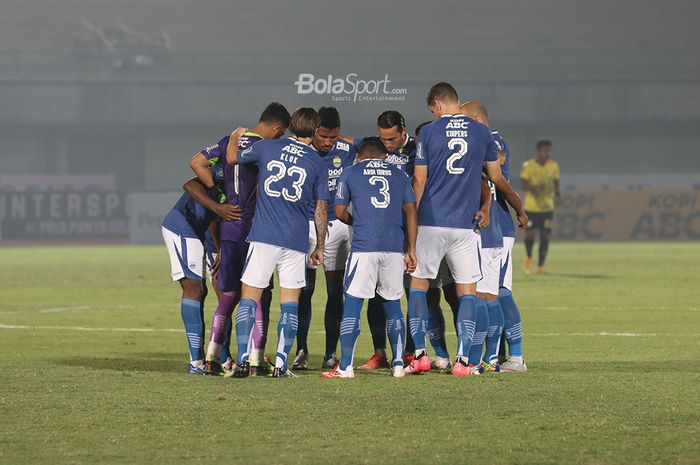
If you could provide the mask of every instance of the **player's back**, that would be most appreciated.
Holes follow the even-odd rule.
[[[224,185],[228,203],[240,207],[242,211],[242,219],[235,221],[221,221],[221,236],[222,240],[244,241],[249,233],[255,211],[257,196],[257,187],[258,169],[253,165],[225,164],[224,173],[225,180]],[[238,151],[245,150],[263,139],[261,135],[248,131],[238,139]],[[226,146],[229,140],[226,139]]]
[[[212,221],[217,218],[217,214],[207,209],[185,192],[180,197],[168,214],[164,218],[162,226],[173,232],[180,233],[187,235],[188,231],[193,232],[200,240],[204,240],[206,231]],[[210,170],[217,186],[222,187],[224,182],[224,172],[222,160],[217,159],[210,163]]]
[[[264,140],[239,153],[239,163],[244,164],[254,163],[258,167],[259,173],[258,181],[259,185],[256,212],[248,240],[266,243],[303,252],[307,252],[308,242],[308,227],[307,213],[308,205],[318,199],[328,200],[328,173],[317,152],[309,145],[292,138],[288,137],[278,140]]]
[[[408,197],[414,200],[408,176],[398,167],[386,161],[374,159],[360,161],[345,170],[341,177],[336,196],[338,203],[352,203],[353,229],[353,236],[351,248],[353,252],[403,252],[404,235],[403,230],[403,206]]]
[[[503,236],[508,237],[515,237],[515,228],[511,214],[504,195],[501,191],[497,191],[496,194],[497,205],[491,210],[498,216],[497,220]],[[502,176],[510,183],[510,170],[511,158],[508,145],[502,136],[498,131],[491,131],[498,150],[504,153],[505,157],[505,161],[501,166]]]
[[[416,166],[427,166],[428,175],[423,195],[419,207],[419,224],[425,226],[434,226],[470,229],[475,227],[474,216],[480,207],[481,193],[481,174],[484,161],[497,161],[497,149],[492,136],[487,127],[464,115],[445,115],[436,121],[422,128],[419,137],[416,159]]]

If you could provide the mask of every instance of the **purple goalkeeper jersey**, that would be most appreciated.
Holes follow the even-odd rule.
[[[242,219],[238,221],[221,221],[220,233],[222,240],[244,242],[249,234],[256,206],[258,168],[253,165],[233,165],[226,163],[226,152],[230,137],[226,136],[216,144],[202,151],[208,159],[219,158],[224,162],[224,190],[229,204],[238,205],[242,210]],[[238,151],[247,149],[257,142],[263,139],[261,135],[251,132],[247,132],[238,139]]]

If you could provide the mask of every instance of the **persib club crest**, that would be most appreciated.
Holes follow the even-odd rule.
[[[335,156],[332,161],[333,165],[335,168],[339,168],[341,166],[342,162],[342,160],[340,156]]]

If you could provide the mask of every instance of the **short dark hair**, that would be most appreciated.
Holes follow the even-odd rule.
[[[421,129],[425,126],[431,123],[433,121],[425,121],[417,126],[415,129],[414,134],[415,137],[418,137],[419,134]]]
[[[316,130],[319,126],[320,120],[318,113],[313,108],[307,107],[303,107],[296,110],[291,117],[289,127],[291,133],[300,138],[313,137]]]
[[[538,150],[544,147],[552,147],[553,144],[552,144],[551,140],[546,139],[542,139],[538,141],[537,140],[536,147]]]
[[[332,129],[339,128],[341,124],[340,120],[340,116],[338,110],[334,107],[319,107],[318,114],[320,118],[320,127],[328,129]]]
[[[432,106],[435,101],[438,100],[445,103],[459,103],[459,98],[457,92],[453,86],[446,82],[438,82],[431,87],[426,98],[427,105]]]
[[[272,102],[265,108],[260,117],[259,122],[270,123],[281,123],[285,128],[289,127],[290,121],[290,115],[286,108],[281,104],[277,102]]]
[[[386,154],[386,149],[384,145],[378,137],[366,137],[361,143],[358,150],[358,155],[363,155],[367,154],[380,156]]]
[[[397,111],[393,110],[389,110],[384,112],[380,114],[377,120],[377,126],[383,129],[389,129],[397,126],[400,132],[406,127],[405,120],[402,114]]]

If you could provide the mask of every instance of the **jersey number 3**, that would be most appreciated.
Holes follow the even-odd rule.
[[[454,151],[446,161],[446,168],[449,174],[461,174],[466,170],[462,167],[455,167],[454,164],[466,155],[468,150],[468,144],[466,140],[459,138],[453,138],[448,141],[448,148]]]
[[[371,197],[371,204],[376,208],[387,208],[390,203],[390,197],[389,186],[388,182],[386,178],[381,176],[371,176],[369,179],[369,183],[373,186],[379,185],[379,194],[383,197],[381,198],[374,196]]]
[[[286,200],[292,202],[296,202],[300,200],[302,195],[302,188],[307,176],[306,170],[298,166],[293,166],[287,169],[285,164],[278,160],[274,160],[267,163],[267,168],[271,173],[264,183],[264,189],[267,195],[277,198],[281,196]],[[281,191],[273,189],[273,184],[284,178],[286,176],[292,177],[292,192],[285,186]]]

